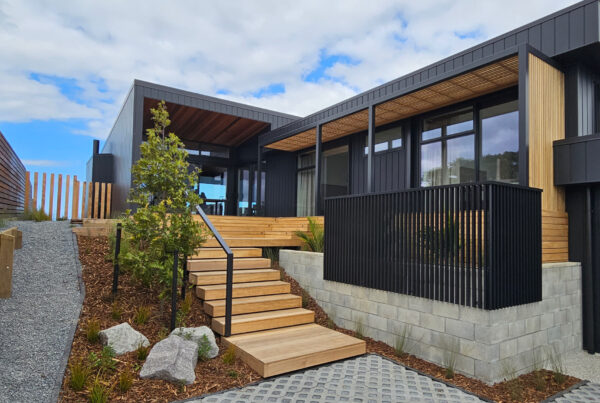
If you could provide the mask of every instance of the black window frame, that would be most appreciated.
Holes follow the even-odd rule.
[[[391,129],[400,128],[401,134],[402,146],[393,148],[389,147],[387,150],[377,151],[374,150],[373,155],[383,155],[387,153],[398,152],[404,150],[406,142],[406,119],[402,119],[402,120],[386,124],[381,126],[377,126],[375,130],[375,137],[379,133]],[[368,158],[368,134],[364,134],[364,141],[365,145],[361,149],[361,154],[362,158]]]
[[[425,113],[416,117],[418,120],[417,129],[417,162],[416,183],[418,188],[430,186],[422,186],[422,145],[439,142],[442,142],[442,163],[443,175],[446,171],[447,167],[447,153],[444,144],[447,140],[472,135],[474,135],[474,159],[475,181],[466,183],[480,183],[480,162],[482,151],[482,131],[480,115],[480,110],[496,105],[513,101],[518,101],[518,87],[515,86],[510,88],[469,100],[460,102]],[[434,139],[422,140],[424,121],[428,118],[463,109],[471,106],[473,113],[473,129],[471,130],[444,136],[444,130],[442,130],[442,135]],[[526,151],[519,148],[518,154],[520,154]],[[519,165],[519,172],[524,168]]]

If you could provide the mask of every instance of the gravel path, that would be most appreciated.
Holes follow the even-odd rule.
[[[84,292],[76,242],[68,222],[9,222],[10,226],[17,226],[23,233],[23,248],[15,252],[12,298],[0,300],[0,402],[57,402],[67,360],[82,304]]]
[[[566,373],[570,375],[584,380],[588,380],[596,384],[600,384],[600,354],[590,354],[585,351],[582,351],[570,354],[565,361]]]

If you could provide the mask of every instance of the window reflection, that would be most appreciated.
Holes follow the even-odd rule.
[[[481,117],[482,139],[482,151],[480,159],[480,181],[488,180],[499,181],[513,183],[518,183],[518,151],[519,147],[518,124],[518,105],[517,101],[510,102],[482,109],[480,113]]]

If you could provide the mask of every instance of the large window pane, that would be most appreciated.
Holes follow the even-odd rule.
[[[374,149],[375,153],[395,149],[402,147],[402,139],[403,134],[402,127],[398,126],[389,129],[377,131],[375,134],[375,145]],[[369,137],[365,136],[365,141],[364,154],[367,155],[368,153],[368,138]]]
[[[343,146],[323,152],[322,180],[321,183],[323,197],[331,197],[344,195],[348,195],[349,179],[349,169],[348,146]]]
[[[490,180],[514,183],[518,183],[518,159],[519,141],[518,118],[518,107],[517,100],[487,108],[481,110],[482,144],[482,153],[480,161],[480,181]]]
[[[443,184],[455,184],[475,181],[475,175],[474,160],[475,156],[474,147],[474,135],[469,135],[448,140],[446,143],[447,151],[447,168],[444,177]]]
[[[436,186],[442,184],[442,145],[440,141],[433,143],[422,145],[421,150],[421,186]]]
[[[426,141],[440,137],[443,135],[450,135],[474,130],[473,129],[473,112],[471,107],[470,107],[438,115],[428,118],[423,121],[423,125],[422,140]]]

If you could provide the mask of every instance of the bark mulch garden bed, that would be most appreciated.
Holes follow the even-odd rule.
[[[158,290],[149,290],[132,279],[128,273],[121,273],[119,280],[119,292],[114,300],[111,295],[113,265],[109,258],[110,248],[106,237],[78,237],[79,253],[82,266],[86,294],[76,333],[72,344],[69,365],[89,361],[90,352],[100,355],[102,345],[88,341],[86,331],[89,320],[96,320],[102,330],[126,321],[147,337],[152,345],[169,335],[168,326],[170,320],[170,307],[168,301],[161,302],[158,296]],[[196,370],[196,382],[186,386],[159,380],[141,380],[138,376],[144,361],[138,359],[135,352],[116,357],[114,370],[92,370],[85,387],[82,391],[74,391],[69,384],[71,372],[69,367],[65,372],[60,398],[60,402],[79,402],[88,400],[91,388],[96,379],[109,390],[109,401],[138,402],[168,402],[239,387],[255,382],[262,378],[239,359],[232,364],[226,364],[222,358],[226,350],[218,337],[219,357],[204,362],[199,360]],[[567,376],[565,381],[560,385],[555,382],[550,371],[541,371],[538,376],[532,373],[521,376],[513,380],[490,386],[480,381],[457,374],[450,380],[445,377],[446,369],[408,354],[398,356],[393,347],[366,337],[367,352],[376,353],[485,398],[500,402],[538,402],[578,383],[579,379]],[[338,328],[316,302],[301,288],[297,282],[282,270],[282,279],[291,283],[292,293],[302,296],[304,308],[314,310],[316,323],[352,335],[356,335],[354,331]],[[193,297],[190,312],[183,320],[186,327],[210,325],[208,316],[204,314],[200,301]],[[133,373],[133,383],[128,391],[123,392],[118,388],[119,377],[122,372]],[[136,323],[134,319],[141,306],[150,311],[150,316],[145,324]]]

